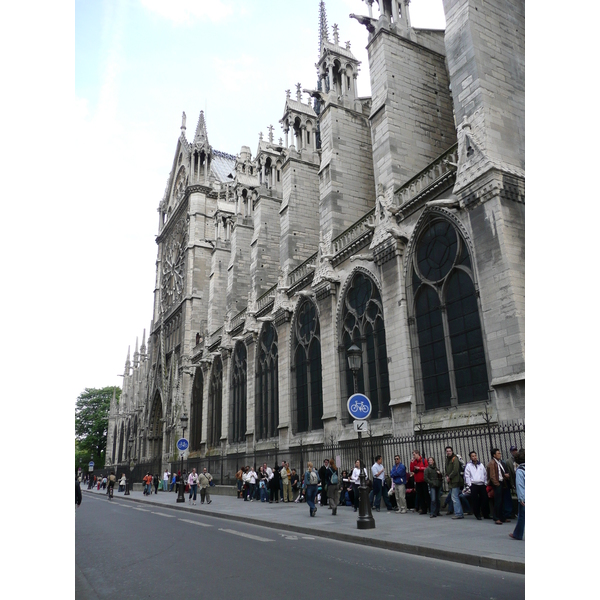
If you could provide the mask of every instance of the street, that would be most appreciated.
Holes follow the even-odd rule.
[[[192,514],[167,507],[147,506],[117,498],[109,502],[104,495],[85,494],[76,516],[76,599],[83,600],[108,598],[157,599],[174,593],[193,598],[207,594],[226,599],[257,593],[266,597],[283,593],[287,596],[323,595],[332,600],[354,597],[358,594],[377,598],[430,599],[471,599],[517,600],[525,597],[525,577],[521,575],[406,554],[206,516]]]

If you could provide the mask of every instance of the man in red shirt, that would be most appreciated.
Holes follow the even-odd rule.
[[[415,507],[415,511],[422,515],[427,514],[428,499],[429,495],[427,485],[424,480],[424,473],[427,465],[423,460],[420,454],[417,450],[414,450],[412,454],[414,459],[410,462],[410,473],[414,478],[416,492]]]

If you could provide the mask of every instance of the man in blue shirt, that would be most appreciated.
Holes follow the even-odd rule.
[[[402,463],[398,454],[394,458],[395,464],[391,471],[390,475],[394,483],[394,490],[397,503],[396,511],[402,513],[407,513],[406,494],[406,468]]]

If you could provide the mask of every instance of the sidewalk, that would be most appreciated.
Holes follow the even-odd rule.
[[[377,547],[384,549],[521,574],[525,574],[525,542],[513,540],[507,536],[513,531],[516,521],[496,526],[493,520],[476,520],[474,516],[466,516],[461,520],[453,520],[448,516],[442,516],[434,519],[411,512],[404,514],[386,511],[384,503],[380,513],[373,511],[376,528],[369,530],[358,530],[356,525],[358,513],[354,513],[352,507],[338,507],[337,516],[333,517],[327,507],[318,507],[317,516],[310,518],[307,504],[246,502],[231,496],[211,495],[212,503],[201,505],[199,493],[196,506],[189,505],[187,493],[185,503],[176,503],[177,494],[173,492],[159,492],[148,497],[137,491],[132,491],[128,497],[115,491],[114,497],[119,500],[164,507],[278,529]],[[81,486],[84,497],[89,494],[106,495],[104,490],[87,490],[87,486]]]

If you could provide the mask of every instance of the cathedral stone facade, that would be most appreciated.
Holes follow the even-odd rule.
[[[372,97],[358,97],[356,84],[360,65],[334,25],[330,34],[323,1],[320,7],[320,43],[315,89],[298,88],[282,97],[281,138],[276,142],[272,126],[254,150],[244,145],[236,156],[211,147],[203,112],[189,140],[185,112],[166,190],[158,208],[158,251],[153,314],[148,336],[126,361],[121,402],[111,405],[106,464],[120,464],[130,459],[168,463],[179,458],[176,442],[185,432],[190,458],[246,454],[352,440],[357,438],[345,404],[356,386],[372,401],[371,434],[374,438],[413,434],[418,421],[420,430],[439,431],[483,423],[484,416],[497,422],[524,418],[524,0],[444,0],[447,31],[414,29],[410,24],[409,0],[366,0],[367,15],[350,15],[365,26],[369,63]],[[355,376],[348,364],[348,349],[354,345],[361,351],[361,366]]]

